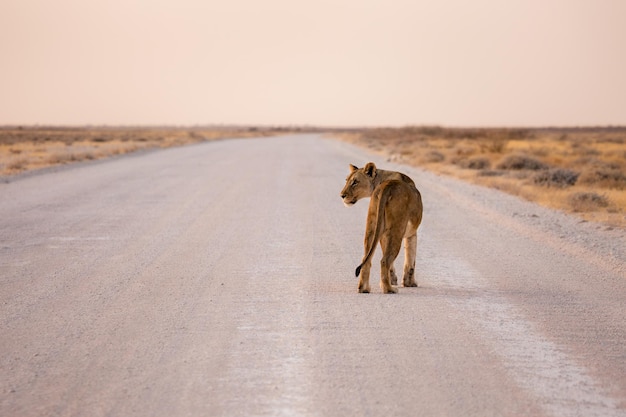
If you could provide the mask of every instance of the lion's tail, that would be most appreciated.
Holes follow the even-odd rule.
[[[376,226],[373,239],[369,248],[360,265],[356,269],[355,274],[357,278],[364,264],[368,262],[373,255],[382,230],[382,226],[384,217],[384,205],[389,197],[389,195],[393,188],[389,186],[391,182],[387,181],[379,186],[384,187],[381,193],[376,213]]]

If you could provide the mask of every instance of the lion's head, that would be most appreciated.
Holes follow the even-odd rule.
[[[359,200],[363,198],[371,197],[374,189],[374,185],[373,181],[377,173],[377,169],[374,163],[370,162],[362,168],[359,168],[353,165],[350,165],[350,173],[346,179],[346,183],[340,194],[343,201],[346,206],[350,206],[354,204]]]

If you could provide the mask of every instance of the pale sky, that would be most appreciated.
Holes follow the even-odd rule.
[[[626,0],[171,0],[0,0],[0,124],[125,124],[240,124],[354,126],[369,125],[519,126],[626,125]]]

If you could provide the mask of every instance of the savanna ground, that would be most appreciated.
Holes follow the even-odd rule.
[[[576,214],[585,220],[601,222],[611,226],[626,227],[626,128],[483,129],[446,128],[438,127],[406,127],[369,129],[341,134],[342,138],[387,156],[389,160],[420,167],[445,175],[449,175],[516,195],[539,204]]]
[[[391,160],[415,166],[501,190],[537,203],[576,214],[585,220],[601,222],[611,226],[626,227],[626,128],[489,129],[444,128],[423,126],[419,127],[332,130],[333,136],[359,145],[386,156]],[[313,128],[251,127],[0,127],[0,176],[6,177],[28,171],[85,160],[93,160],[140,150],[176,146],[226,138],[258,137],[306,131],[325,131]]]
[[[236,138],[271,136],[289,132],[296,129],[280,128],[237,127],[194,127],[186,128],[164,127],[28,127],[0,127],[0,176],[8,176],[28,171],[80,161],[99,159],[147,149],[163,148],[226,138]]]

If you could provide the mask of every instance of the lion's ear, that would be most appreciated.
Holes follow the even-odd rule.
[[[359,168],[354,165],[350,164],[349,166],[350,170],[350,173],[352,173],[358,170]]]
[[[365,174],[370,177],[373,178],[375,177],[377,173],[377,169],[374,163],[372,162],[370,162],[365,165],[364,170]]]

